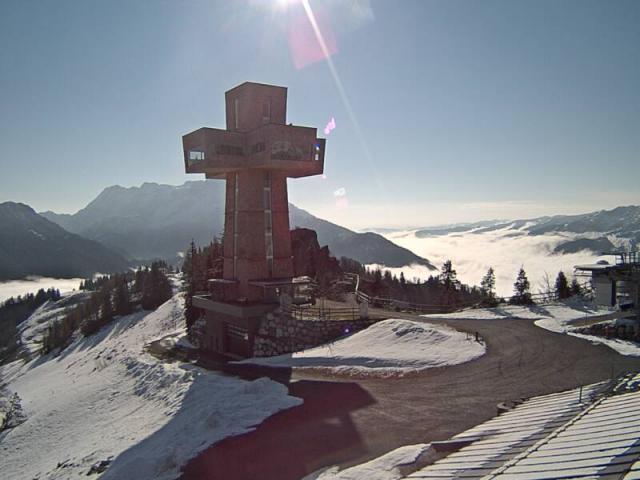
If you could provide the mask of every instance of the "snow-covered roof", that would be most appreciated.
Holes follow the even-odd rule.
[[[618,267],[617,265],[605,264],[601,264],[597,263],[595,264],[591,264],[577,265],[574,267],[576,270],[591,271],[604,271],[614,269]]]
[[[613,478],[640,479],[640,375],[623,379],[614,389],[610,384],[601,383],[570,391],[533,398],[525,401],[512,410],[454,437],[451,442],[464,447],[405,478],[412,479],[469,478],[533,480],[564,478]],[[446,448],[446,441],[433,446]]]

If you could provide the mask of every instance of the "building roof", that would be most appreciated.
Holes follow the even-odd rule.
[[[282,86],[263,83],[259,82],[245,81],[240,84],[233,87],[226,91],[225,93],[228,93],[233,91],[237,89],[244,88],[252,86],[266,87],[270,88],[274,88],[286,90],[288,89],[288,87]]]
[[[574,267],[576,270],[589,271],[605,271],[614,269],[620,266],[616,265],[606,264],[586,264],[584,265],[577,265]]]
[[[474,478],[527,480],[608,478],[613,479],[640,479],[640,374],[626,377],[616,383],[601,383],[565,392],[538,397],[524,401],[508,412],[458,435],[448,442],[433,442],[435,450],[447,450],[447,443],[458,450],[405,478],[412,479]]]

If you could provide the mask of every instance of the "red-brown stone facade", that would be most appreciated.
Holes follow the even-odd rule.
[[[287,88],[246,82],[225,93],[227,130],[202,128],[182,137],[186,173],[204,173],[207,178],[226,179],[226,189],[223,279],[237,281],[237,300],[263,301],[264,287],[254,286],[252,282],[293,277],[293,268],[288,211],[287,178],[315,175],[323,173],[325,140],[317,138],[317,128],[286,125]]]

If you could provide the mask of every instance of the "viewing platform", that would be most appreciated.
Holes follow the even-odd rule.
[[[260,126],[249,132],[240,132],[204,127],[183,136],[185,169],[187,173],[203,173],[208,178],[226,179],[226,174],[249,169],[273,170],[286,172],[286,176],[294,178],[322,174],[324,167],[325,139],[316,138],[317,128],[275,124],[271,123]]]

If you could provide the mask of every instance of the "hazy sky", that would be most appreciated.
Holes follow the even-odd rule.
[[[0,199],[25,202],[40,210],[75,212],[111,184],[131,186],[147,182],[178,184],[199,178],[183,174],[181,136],[202,126],[224,127],[223,92],[246,80],[289,86],[288,122],[323,128],[333,116],[337,127],[327,136],[326,176],[289,181],[290,201],[314,213],[350,227],[432,224],[494,218],[525,217],[551,213],[574,213],[640,202],[640,1],[457,1],[313,2],[309,3],[331,55],[330,62],[313,56],[319,50],[302,4],[282,1],[1,1],[0,6]],[[308,57],[300,57],[301,47],[306,41]]]

